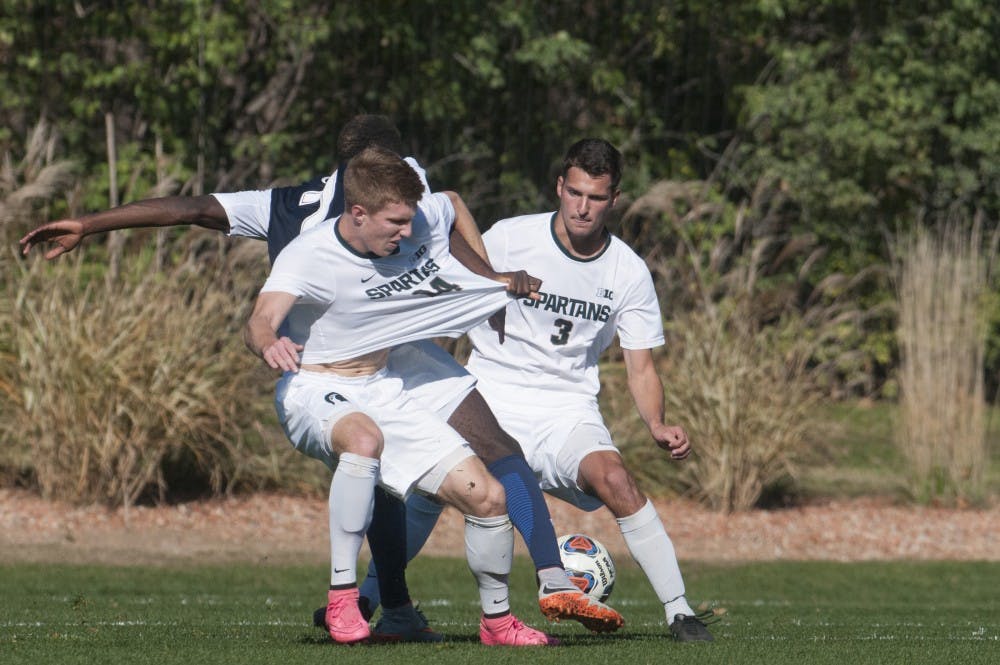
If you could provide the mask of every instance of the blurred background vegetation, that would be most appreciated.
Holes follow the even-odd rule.
[[[684,466],[662,461],[633,411],[617,352],[604,361],[603,407],[626,457],[652,495],[684,494],[724,511],[833,495],[876,493],[903,499],[980,505],[998,494],[996,427],[988,407],[1000,386],[1000,308],[993,267],[1000,206],[1000,5],[984,0],[867,3],[844,0],[555,1],[383,0],[331,3],[305,0],[53,2],[0,0],[0,241],[0,483],[33,487],[47,496],[113,503],[173,500],[223,491],[323,491],[326,469],[290,451],[273,418],[270,377],[242,347],[238,331],[267,268],[264,247],[195,230],[121,232],[87,240],[81,249],[52,263],[17,256],[16,240],[38,223],[163,194],[194,194],[294,184],[335,167],[334,140],[341,125],[356,112],[385,113],[398,122],[408,151],[426,166],[432,187],[459,190],[484,229],[498,218],[555,207],[555,173],[567,145],[584,136],[606,137],[622,150],[628,163],[614,229],[648,260],[663,303],[669,343],[660,356],[671,418],[691,431],[699,456]],[[910,286],[927,262],[944,265],[923,288]],[[932,297],[945,282],[955,312]]]

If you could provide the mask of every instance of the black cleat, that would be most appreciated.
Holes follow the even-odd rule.
[[[710,611],[693,616],[681,614],[676,614],[673,621],[669,627],[670,631],[675,639],[680,642],[710,642],[715,640],[706,627],[705,621],[715,615]]]

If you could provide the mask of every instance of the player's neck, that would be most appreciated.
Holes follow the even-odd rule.
[[[602,225],[595,229],[593,233],[585,235],[570,235],[564,224],[556,222],[554,230],[556,237],[563,246],[564,250],[574,257],[581,259],[591,258],[603,252],[608,242],[608,230]]]
[[[358,255],[367,257],[372,254],[362,236],[360,232],[360,227],[358,221],[349,211],[345,211],[335,222],[336,232],[339,237]]]

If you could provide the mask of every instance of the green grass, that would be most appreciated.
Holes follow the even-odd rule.
[[[322,664],[381,663],[420,664],[601,662],[614,663],[766,663],[772,665],[811,663],[993,663],[1000,652],[1000,563],[771,563],[719,566],[685,565],[689,597],[728,610],[714,629],[715,644],[681,645],[667,639],[661,610],[639,571],[620,561],[619,581],[611,602],[626,615],[627,627],[613,636],[590,635],[574,623],[549,627],[565,644],[554,648],[512,649],[483,647],[477,643],[477,603],[472,580],[462,560],[418,559],[410,568],[411,589],[436,627],[450,638],[444,645],[332,646],[321,632],[310,626],[311,611],[323,602],[326,571],[315,567],[240,566],[187,568],[0,566],[3,592],[0,608],[0,661],[8,665],[24,663],[240,663]],[[513,581],[515,612],[534,626],[545,626],[532,599],[533,575],[526,561],[518,560]]]

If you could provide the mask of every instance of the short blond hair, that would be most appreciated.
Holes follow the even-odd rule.
[[[424,193],[423,184],[415,170],[398,155],[390,150],[379,147],[371,147],[364,150],[349,161],[344,174],[344,192],[345,204],[348,209],[354,205],[360,205],[372,214],[393,203],[403,203],[415,208]]]

